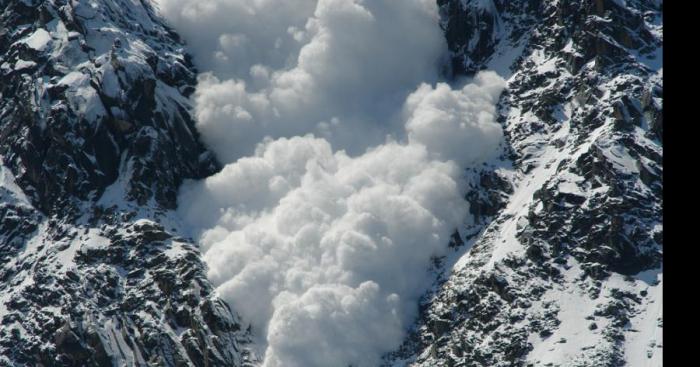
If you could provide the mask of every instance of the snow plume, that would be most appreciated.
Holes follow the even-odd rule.
[[[446,46],[438,21],[437,8],[433,0],[392,0],[370,1],[320,0],[300,27],[298,19],[306,6],[279,5],[296,2],[264,0],[218,0],[205,2],[165,1],[161,6],[166,15],[176,13],[171,18],[176,26],[185,23],[184,36],[211,40],[230,37],[260,40],[260,44],[252,45],[252,50],[282,49],[295,59],[290,66],[277,67],[285,64],[276,57],[265,54],[258,58],[249,58],[254,52],[242,51],[241,64],[250,68],[229,79],[229,74],[217,71],[228,66],[235,71],[239,66],[233,54],[224,65],[211,55],[225,52],[225,47],[216,42],[201,55],[200,69],[214,71],[202,75],[196,96],[198,127],[208,145],[226,162],[253,153],[256,144],[265,136],[286,137],[311,133],[325,138],[333,143],[334,148],[358,154],[369,145],[382,144],[386,135],[402,129],[401,120],[393,114],[414,87],[424,81],[435,82]],[[229,20],[222,13],[245,7],[247,20],[239,25],[234,25],[238,15]],[[212,19],[205,18],[208,13],[201,9],[211,9]],[[216,35],[224,27],[228,33]],[[367,133],[358,134],[358,128]]]
[[[202,73],[195,96],[197,126],[207,144],[226,165],[222,171],[202,181],[186,183],[180,194],[180,213],[197,233],[209,268],[209,277],[223,297],[252,327],[267,366],[376,366],[383,354],[397,347],[417,312],[417,300],[432,281],[428,271],[431,257],[443,254],[454,230],[468,220],[468,204],[464,201],[463,168],[494,158],[503,134],[495,119],[495,104],[505,82],[493,72],[482,72],[460,89],[438,82],[438,72],[446,49],[434,0],[322,0],[316,1],[160,0],[161,11],[189,42]]]

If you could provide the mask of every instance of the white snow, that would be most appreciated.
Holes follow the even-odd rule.
[[[13,204],[22,203],[30,207],[29,201],[21,188],[16,184],[14,176],[10,170],[1,163],[0,164],[0,205],[5,204]],[[3,162],[3,156],[0,155],[0,162]]]
[[[99,230],[95,228],[90,228],[86,233],[78,236],[77,238],[80,245],[79,249],[99,249],[106,248],[110,243],[109,239],[101,235]]]
[[[534,160],[536,167],[525,176],[518,178],[514,192],[508,200],[508,204],[503,213],[511,217],[497,227],[499,243],[494,244],[491,258],[485,268],[490,269],[499,261],[512,253],[519,253],[523,251],[523,246],[515,236],[519,228],[517,224],[520,219],[527,215],[533,194],[544,185],[547,180],[555,173],[561,160],[570,158],[570,152],[562,151],[554,145],[547,145]],[[552,137],[551,142],[562,138],[565,142],[569,134],[570,124],[568,115],[557,131]],[[468,262],[469,252],[454,267],[458,269]],[[519,111],[514,110],[510,114],[514,116],[520,115]]]
[[[51,41],[51,37],[50,33],[46,30],[42,28],[38,28],[34,33],[21,41],[31,48],[40,51],[44,51],[47,46]]]
[[[535,334],[530,335],[530,341],[535,348],[528,354],[527,361],[537,366],[571,366],[588,365],[592,352],[610,347],[601,342],[605,330],[609,325],[610,320],[603,317],[593,317],[593,311],[599,306],[614,299],[610,292],[614,289],[638,294],[642,291],[648,291],[648,296],[642,297],[643,303],[635,306],[629,325],[625,330],[625,359],[628,366],[657,367],[662,365],[662,329],[660,325],[662,314],[662,298],[661,273],[657,270],[648,272],[654,278],[658,277],[658,283],[647,283],[644,276],[638,276],[631,280],[625,280],[620,274],[614,274],[603,283],[599,297],[591,298],[583,289],[571,286],[581,274],[580,265],[571,259],[569,269],[563,271],[564,282],[547,293],[538,304],[533,305],[533,310],[538,310],[544,302],[550,302],[559,309],[557,317],[561,322],[550,337],[542,338]],[[590,330],[589,325],[594,322],[598,327],[594,330]]]
[[[376,365],[382,354],[398,346],[416,311],[417,299],[432,281],[427,271],[432,256],[444,253],[453,230],[467,221],[462,168],[479,164],[496,156],[503,132],[494,120],[495,106],[504,81],[493,72],[480,73],[471,83],[457,87],[438,82],[437,70],[446,49],[435,2],[420,0],[395,1],[325,0],[289,7],[283,4],[267,9],[270,3],[221,0],[207,2],[164,0],[159,3],[166,16],[190,39],[209,41],[193,47],[208,73],[201,75],[195,97],[198,129],[208,145],[226,165],[220,173],[184,188],[180,197],[182,215],[198,232],[209,270],[209,277],[223,298],[250,324],[265,355],[264,366]],[[284,56],[265,53],[267,42]],[[230,14],[243,19],[232,24]],[[268,19],[276,19],[282,24],[269,24]]]
[[[644,299],[644,303],[636,315],[631,319],[629,329],[625,336],[625,357],[629,366],[650,367],[658,367],[663,365],[663,330],[661,322],[663,317],[663,297],[662,274],[660,269],[645,272],[635,276],[637,288],[641,288],[649,293]]]
[[[533,310],[539,310],[544,303],[550,303],[554,307],[558,307],[557,317],[561,322],[549,337],[543,338],[536,334],[531,334],[529,340],[535,348],[527,355],[527,362],[534,362],[536,366],[545,366],[549,364],[556,366],[573,365],[569,364],[580,356],[582,349],[594,348],[600,341],[602,337],[601,333],[607,325],[607,320],[598,318],[591,320],[587,319],[593,312],[602,299],[592,299],[583,289],[571,285],[576,284],[575,279],[581,275],[582,271],[579,265],[575,260],[571,260],[569,270],[563,270],[564,282],[547,293],[537,304],[533,305]],[[590,331],[589,326],[593,321],[597,324],[598,328]]]
[[[84,83],[89,77],[81,72],[77,71],[72,71],[64,76],[58,81],[57,85],[63,85],[71,87],[74,87]]]
[[[556,63],[557,59],[553,58],[552,58],[537,66],[538,73],[543,74],[551,72],[554,72],[558,70]]]
[[[66,93],[68,101],[78,113],[85,117],[89,121],[97,121],[99,116],[106,116],[106,111],[95,89],[90,84],[90,77],[85,73],[74,71],[67,74],[58,81],[58,85],[64,85],[69,87]]]
[[[33,61],[29,61],[21,59],[19,59],[15,64],[14,71],[18,71],[36,66],[37,64]]]

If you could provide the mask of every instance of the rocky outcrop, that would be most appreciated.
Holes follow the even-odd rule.
[[[186,98],[194,89],[195,71],[176,35],[155,19],[147,3],[136,5],[126,1],[85,2],[29,1],[6,2],[2,15],[3,29],[0,33],[2,117],[3,125],[0,149],[4,165],[12,171],[18,184],[36,207],[49,214],[59,212],[63,214],[91,198],[99,198],[120,176],[126,179],[124,188],[127,198],[143,205],[152,198],[162,208],[175,208],[176,189],[184,178],[206,176],[217,168],[212,156],[198,157],[206,152],[199,142],[188,109]]]
[[[444,274],[422,303],[421,316],[401,349],[387,357],[387,364],[429,366],[582,366],[661,365],[661,344],[662,187],[662,5],[654,1],[464,1],[440,1],[446,35],[453,59],[453,73],[467,75],[481,69],[496,69],[509,80],[498,106],[508,142],[502,160],[485,169],[480,176],[497,178],[476,183],[477,192],[467,197],[483,225],[462,230],[470,234],[470,243],[445,260]]]
[[[0,33],[0,280],[0,365],[86,366],[91,365],[234,366],[245,364],[247,352],[240,346],[247,338],[234,313],[214,295],[196,246],[181,234],[170,210],[175,208],[178,188],[183,179],[205,177],[219,167],[197,138],[187,98],[194,89],[196,72],[178,37],[157,18],[149,2],[113,0],[105,1],[22,0],[0,2]]]

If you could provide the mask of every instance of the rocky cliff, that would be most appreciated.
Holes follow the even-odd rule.
[[[158,19],[149,2],[124,0],[94,1],[1,1],[0,6],[0,257],[0,365],[50,366],[121,365],[241,365],[244,354],[237,345],[245,336],[229,307],[213,295],[195,244],[177,232],[178,225],[168,210],[175,208],[178,185],[185,179],[201,177],[217,170],[217,163],[198,141],[187,97],[193,91],[196,73],[177,35]]]
[[[498,105],[508,143],[501,160],[482,170],[473,185],[478,191],[467,198],[480,225],[462,230],[467,237],[453,255],[445,258],[442,273],[432,292],[424,297],[421,318],[402,348],[387,359],[393,363],[427,366],[661,366],[662,349],[662,171],[662,97],[662,5],[660,1],[439,1],[455,74],[470,74],[481,69],[495,69],[509,81]]]

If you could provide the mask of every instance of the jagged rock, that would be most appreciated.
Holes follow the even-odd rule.
[[[187,98],[193,89],[196,72],[179,39],[156,15],[149,2],[115,0],[63,1],[0,1],[0,283],[0,365],[86,366],[128,365],[201,366],[236,366],[246,364],[245,335],[235,314],[214,295],[195,245],[179,236],[167,216],[168,210],[175,208],[177,188],[184,179],[205,177],[219,166],[198,140]]]
[[[498,106],[508,145],[504,150],[503,161],[484,168],[468,197],[477,226],[459,231],[472,234],[473,247],[466,246],[455,268],[444,268],[432,292],[422,298],[421,314],[402,347],[386,356],[386,365],[439,366],[609,366],[634,365],[646,351],[660,366],[661,356],[627,328],[657,317],[661,285],[655,280],[650,293],[644,273],[660,272],[663,248],[661,240],[662,176],[662,83],[661,78],[662,4],[655,1],[506,1],[439,0],[447,42],[452,55],[452,73],[470,75],[481,69],[495,69],[509,80]],[[576,340],[590,332],[596,345],[582,345]]]

